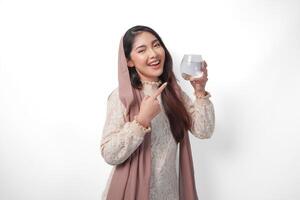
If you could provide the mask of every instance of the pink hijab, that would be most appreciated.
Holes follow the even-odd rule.
[[[107,200],[149,200],[150,192],[151,162],[151,133],[147,133],[144,137],[144,141],[128,159],[121,164],[116,166],[109,188],[107,196]],[[128,68],[123,46],[123,37],[122,37],[119,45],[118,68],[119,92],[119,97],[126,109],[127,113],[125,121],[127,122],[133,120],[135,115],[138,114],[140,105],[143,97],[143,91],[133,88],[131,84]],[[184,136],[183,140],[180,142],[179,159],[179,196],[180,200],[196,200],[198,199],[195,185],[193,163],[191,149],[188,132]],[[180,88],[175,80],[170,85],[175,88],[176,93],[180,95]]]

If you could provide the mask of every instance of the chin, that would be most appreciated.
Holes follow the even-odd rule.
[[[158,77],[162,75],[163,71],[163,68],[155,70],[155,72],[151,72],[152,76]]]

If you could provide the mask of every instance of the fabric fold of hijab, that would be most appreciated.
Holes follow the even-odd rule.
[[[150,192],[151,164],[151,133],[147,133],[144,137],[144,141],[142,143],[128,159],[121,164],[117,165],[114,172],[108,189],[107,200],[149,200]],[[123,42],[123,38],[122,36],[119,44],[118,67],[119,97],[126,109],[126,115],[125,122],[132,121],[139,111],[140,105],[144,95],[141,90],[133,88],[131,84],[127,62],[124,51]],[[195,184],[193,164],[191,148],[188,133],[186,133],[183,139],[180,143],[179,152],[179,200],[198,200]],[[180,94],[179,87],[175,79],[172,83],[168,83],[175,88],[176,93]]]

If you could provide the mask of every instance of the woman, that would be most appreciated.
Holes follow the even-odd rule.
[[[103,193],[103,199],[116,200],[124,199],[129,200],[155,200],[170,199],[191,200],[198,199],[195,185],[193,163],[188,131],[198,138],[210,138],[213,132],[215,119],[213,105],[209,99],[210,95],[205,89],[207,78],[207,67],[205,61],[203,68],[204,74],[202,78],[189,80],[194,89],[195,101],[192,101],[177,83],[176,78],[173,72],[172,58],[159,35],[151,28],[144,26],[136,26],[129,29],[121,39],[119,49],[119,67],[118,72],[119,86],[108,96],[106,121],[103,130],[101,145],[101,154],[107,163],[114,166],[109,177],[106,189]],[[177,176],[176,161],[178,145],[179,147],[179,167]]]

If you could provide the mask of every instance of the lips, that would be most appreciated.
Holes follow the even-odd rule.
[[[156,60],[151,62],[147,65],[152,66],[156,66],[160,64],[160,60]]]

